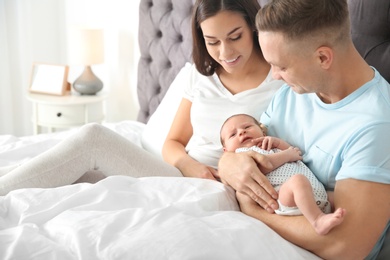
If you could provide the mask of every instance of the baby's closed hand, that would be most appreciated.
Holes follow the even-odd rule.
[[[290,146],[287,150],[285,150],[289,155],[290,160],[288,161],[293,162],[298,160],[302,160],[302,155],[300,154],[302,154],[299,148],[297,147]]]

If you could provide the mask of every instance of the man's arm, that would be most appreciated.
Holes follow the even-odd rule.
[[[335,204],[336,208],[345,208],[347,212],[343,223],[333,229],[326,236],[321,236],[317,234],[306,219],[302,216],[286,217],[268,213],[247,196],[237,192],[237,198],[240,204],[241,210],[245,213],[262,221],[283,237],[291,242],[316,254],[322,258],[329,259],[362,259],[368,255],[375,245],[387,224],[390,218],[390,185],[351,179],[337,181],[334,194]]]
[[[262,208],[266,209],[270,212],[274,212],[279,207],[276,201],[278,194],[264,175],[259,169],[259,165],[264,168],[271,169],[272,165],[267,156],[253,151],[239,153],[227,152],[223,153],[223,154],[219,161],[218,169],[222,182],[233,187],[236,191],[244,193],[258,203]]]

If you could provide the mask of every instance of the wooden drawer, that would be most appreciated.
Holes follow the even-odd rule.
[[[64,127],[82,125],[86,123],[93,122],[99,122],[103,120],[104,116],[102,102],[87,104],[72,105],[72,106],[61,105],[37,104],[37,112],[36,110],[37,122],[38,124],[43,126],[58,127]]]
[[[95,122],[100,123],[104,120],[105,114],[104,101],[108,96],[104,93],[93,95],[82,96],[78,95],[71,95],[57,96],[28,93],[27,97],[33,104],[33,114],[32,118],[34,133],[35,134],[41,133],[42,127],[46,127],[48,132],[59,129],[64,129],[81,126],[87,123]]]

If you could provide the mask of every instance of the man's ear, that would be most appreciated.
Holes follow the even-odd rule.
[[[317,53],[321,67],[325,69],[329,69],[333,61],[334,55],[333,49],[329,47],[325,46],[322,46],[317,49]]]

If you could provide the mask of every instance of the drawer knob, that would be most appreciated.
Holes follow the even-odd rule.
[[[57,114],[57,117],[61,117],[62,115],[61,111],[60,113],[59,111]]]

